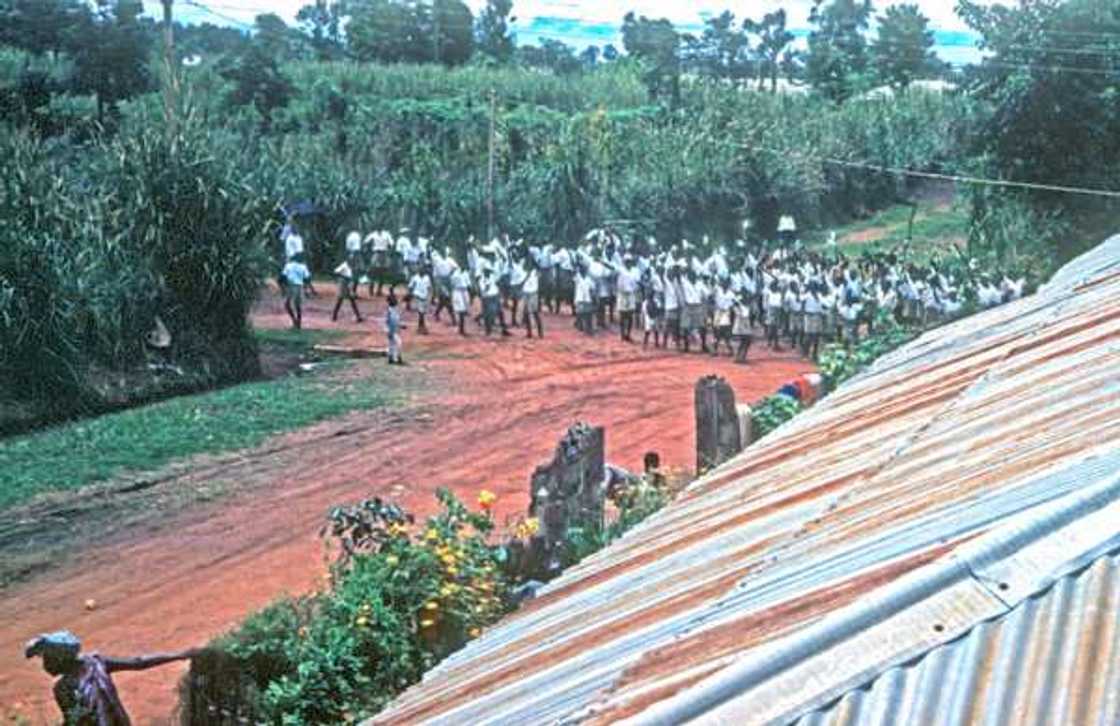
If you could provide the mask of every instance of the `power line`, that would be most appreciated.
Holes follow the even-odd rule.
[[[893,167],[826,157],[808,155],[775,148],[745,144],[740,144],[741,148],[834,165],[896,175],[961,183],[1075,194],[1116,198],[1120,198],[1120,191],[1057,185],[1035,182],[1020,182],[963,175],[945,174]]]

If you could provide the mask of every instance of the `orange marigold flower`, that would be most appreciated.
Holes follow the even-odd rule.
[[[496,500],[497,498],[495,494],[489,490],[483,489],[478,496],[478,503],[480,507],[486,510],[490,509]]]

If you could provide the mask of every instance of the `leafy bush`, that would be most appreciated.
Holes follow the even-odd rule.
[[[831,391],[869,366],[878,358],[911,340],[918,334],[918,330],[897,324],[890,315],[882,311],[876,322],[876,333],[862,339],[857,346],[849,347],[842,343],[835,343],[825,346],[820,355],[818,364],[824,386],[827,391]]]
[[[175,140],[152,126],[80,149],[35,139],[27,133],[0,124],[0,213],[5,221],[0,235],[0,389],[13,398],[53,405],[64,413],[99,404],[103,396],[90,379],[94,367],[120,371],[138,367],[146,360],[145,337],[159,315],[173,333],[175,356],[204,382],[243,379],[260,371],[246,318],[265,271],[260,244],[271,214],[271,200],[240,181],[238,152],[214,146],[198,125],[188,124]]]
[[[762,400],[752,410],[752,428],[755,440],[764,437],[797,415],[802,409],[801,404],[795,399],[784,394],[776,394]]]
[[[518,600],[509,549],[536,535],[539,524],[531,518],[517,522],[505,543],[492,543],[495,528],[490,513],[495,497],[484,489],[478,497],[479,511],[471,511],[444,488],[437,493],[443,511],[419,527],[412,516],[398,507],[376,499],[333,509],[322,532],[334,557],[326,588],[311,596],[281,599],[248,618],[238,629],[215,641],[213,651],[233,660],[235,676],[230,674],[229,663],[216,659],[223,681],[216,689],[213,677],[194,688],[189,678],[183,688],[183,714],[227,709],[251,720],[278,723],[329,723],[348,721],[377,712],[435,664],[515,608]],[[604,529],[574,529],[568,533],[565,567],[603,547],[669,502],[669,492],[642,479],[632,481],[617,501],[618,517]]]
[[[253,710],[257,718],[272,722],[319,723],[337,722],[378,711],[398,692],[420,679],[422,673],[512,608],[510,581],[502,574],[503,549],[487,542],[494,526],[484,498],[482,512],[471,512],[446,489],[437,493],[443,510],[418,529],[408,514],[377,499],[333,510],[323,532],[338,556],[331,568],[329,588],[311,596],[283,599],[247,619],[238,630],[220,639],[214,646],[238,659],[255,686]]]

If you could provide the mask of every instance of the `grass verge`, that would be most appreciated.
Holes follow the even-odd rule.
[[[955,204],[951,206],[931,207],[920,205],[914,221],[913,236],[907,258],[919,262],[926,261],[936,252],[946,253],[951,251],[952,246],[966,240],[968,235],[968,211],[963,205]],[[835,229],[840,246],[847,254],[859,254],[866,251],[886,251],[895,248],[901,249],[907,240],[911,210],[910,205],[896,205],[880,212],[869,219]],[[810,235],[810,245],[822,248],[827,237],[827,231]]]
[[[350,363],[323,364],[326,373],[309,378],[293,377],[250,383],[67,424],[0,442],[0,511],[19,505],[41,494],[72,490],[125,473],[151,471],[177,459],[203,454],[216,454],[257,446],[270,436],[295,430],[350,411],[384,406],[390,399],[390,391],[363,376],[343,376]]]

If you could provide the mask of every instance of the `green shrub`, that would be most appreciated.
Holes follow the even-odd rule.
[[[797,415],[802,409],[801,404],[795,399],[784,394],[776,394],[762,400],[752,410],[752,429],[755,440],[764,437]]]
[[[442,512],[417,528],[406,513],[377,499],[333,510],[323,534],[337,555],[327,588],[313,596],[283,599],[247,619],[236,631],[218,640],[214,647],[235,657],[255,685],[252,708],[257,718],[276,723],[329,723],[376,712],[402,690],[418,680],[424,671],[477,635],[481,628],[496,621],[513,606],[509,581],[502,573],[503,549],[488,542],[494,526],[484,499],[482,512],[471,512],[447,490],[439,490]]]

